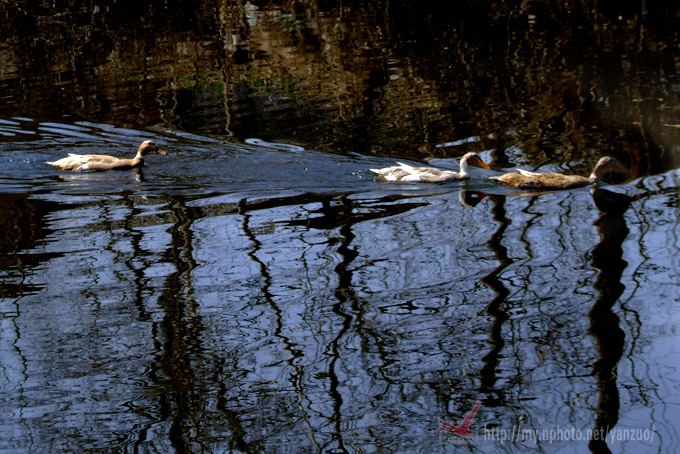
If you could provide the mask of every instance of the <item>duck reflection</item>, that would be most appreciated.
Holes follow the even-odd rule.
[[[461,205],[472,208],[481,202],[487,195],[486,193],[479,191],[474,191],[463,189],[461,189],[458,194]]]
[[[617,365],[623,353],[625,335],[619,324],[619,317],[611,310],[625,289],[621,281],[622,275],[628,263],[623,258],[622,245],[629,232],[623,215],[630,205],[632,199],[626,195],[616,193],[598,188],[593,188],[591,192],[597,208],[602,212],[595,224],[602,240],[592,250],[592,263],[600,272],[594,286],[601,294],[589,312],[590,324],[589,332],[595,339],[600,357],[593,366],[593,373],[596,378],[599,391],[598,410],[593,431],[606,434],[617,424],[620,406],[620,399],[617,384]],[[606,443],[606,438],[599,437],[590,441],[589,446],[592,453],[607,453],[611,452]]]
[[[147,181],[144,176],[142,168],[138,167],[126,174],[118,172],[114,174],[103,172],[98,172],[66,173],[58,175],[56,178],[60,181],[68,183],[74,183],[87,182],[85,183],[100,182],[104,183],[125,181],[132,182],[143,183]]]

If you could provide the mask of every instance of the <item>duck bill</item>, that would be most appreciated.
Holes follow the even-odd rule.
[[[155,150],[156,153],[161,155],[165,155],[167,154],[166,152],[159,149]]]
[[[487,170],[490,170],[490,167],[485,163],[480,161],[478,165],[478,166],[483,168]]]

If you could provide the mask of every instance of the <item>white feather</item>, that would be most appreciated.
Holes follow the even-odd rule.
[[[524,176],[529,177],[533,177],[541,175],[541,173],[533,172],[518,168],[517,171]]]

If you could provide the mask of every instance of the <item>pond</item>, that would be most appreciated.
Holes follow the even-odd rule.
[[[665,33],[678,17],[673,8],[645,11],[551,5],[462,4],[457,10],[377,1],[374,5],[319,3],[138,2],[109,6],[52,5],[25,10],[0,7],[17,32],[2,38],[0,84],[0,227],[0,452],[352,453],[513,452],[675,452],[679,449],[677,392],[680,360],[680,211],[678,158],[677,37]],[[626,179],[564,191],[530,192],[503,187],[487,178],[517,166],[587,175],[600,155],[613,154],[631,170]],[[368,169],[404,161],[457,170],[461,155],[476,150],[493,170],[474,169],[464,182],[391,184],[378,182]],[[168,155],[150,155],[141,170],[63,173],[44,164],[73,152],[131,157],[141,140],[153,139]],[[630,41],[614,39],[624,29]]]

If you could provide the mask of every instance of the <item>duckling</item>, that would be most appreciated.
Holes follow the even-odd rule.
[[[611,172],[625,172],[624,168],[616,159],[607,156],[601,158],[597,163],[593,171],[589,177],[585,177],[577,175],[566,175],[558,173],[544,173],[530,172],[522,169],[499,176],[490,177],[490,179],[499,181],[507,185],[523,189],[568,189],[580,187],[595,183],[599,181],[607,174]]]
[[[468,169],[468,165],[474,165],[488,170],[489,166],[484,162],[479,155],[473,152],[469,152],[463,156],[460,162],[460,172],[442,170],[430,167],[414,167],[403,163],[397,162],[398,165],[379,169],[368,169],[375,174],[380,181],[389,182],[441,182],[455,180],[461,180],[469,178]]]
[[[141,167],[144,163],[143,156],[148,153],[154,153],[166,155],[152,140],[145,140],[139,147],[136,156],[130,159],[122,159],[111,156],[94,154],[88,155],[69,154],[68,157],[63,158],[56,161],[46,163],[60,170],[83,171],[126,170]]]

